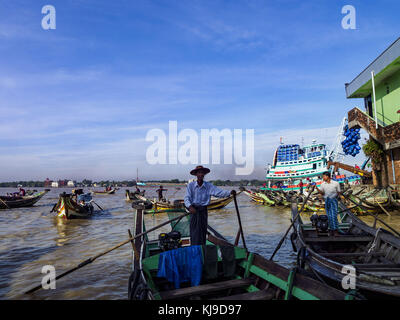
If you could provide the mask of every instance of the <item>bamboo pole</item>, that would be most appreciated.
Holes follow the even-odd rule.
[[[92,263],[94,261],[98,258],[124,245],[144,235],[170,223],[176,220],[181,219],[185,216],[189,215],[191,213],[186,213],[182,215],[167,221],[146,231],[139,234],[126,240],[121,242],[113,247],[108,249],[107,250],[92,257],[82,262],[75,267],[63,273],[55,278],[55,280],[57,280],[83,267],[88,264]],[[42,284],[37,286],[25,292],[25,294],[29,294],[34,292],[42,288]]]

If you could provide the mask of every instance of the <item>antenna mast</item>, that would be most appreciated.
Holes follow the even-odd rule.
[[[329,155],[328,160],[329,160],[333,162],[342,162],[344,158],[344,155],[341,151],[342,146],[341,143],[344,140],[343,131],[347,121],[346,117],[344,117],[342,121],[338,131],[333,146],[332,144],[331,152]],[[330,171],[333,173],[334,167],[333,169],[333,165]]]

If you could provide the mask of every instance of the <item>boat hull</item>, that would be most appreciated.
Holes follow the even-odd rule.
[[[342,271],[349,266],[353,266],[356,271],[356,289],[366,296],[383,297],[381,298],[393,297],[400,298],[400,276],[394,277],[392,271],[400,270],[400,240],[387,232],[379,233],[378,229],[371,228],[349,212],[342,219],[340,226],[343,230],[348,230],[348,234],[344,236],[330,237],[322,235],[316,235],[311,225],[302,224],[301,218],[296,219],[294,226],[295,230],[291,236],[292,244],[298,253],[298,260],[301,268],[312,270],[320,276],[335,282],[337,287],[341,287],[342,282],[349,273]],[[297,206],[292,203],[292,220],[297,216]],[[339,204],[342,210],[346,209],[345,205]]]
[[[44,191],[36,193],[30,196],[25,196],[20,199],[13,200],[8,197],[0,197],[0,209],[7,209],[25,207],[30,207],[32,206],[40,200],[48,191]]]
[[[92,216],[94,212],[94,206],[90,203],[83,205],[78,204],[77,202],[73,200],[71,195],[67,194],[61,194],[57,203],[54,207],[52,211],[56,212],[58,218],[67,220],[74,219],[83,219],[88,218]]]

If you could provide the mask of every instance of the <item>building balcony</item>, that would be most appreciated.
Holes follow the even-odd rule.
[[[376,124],[374,119],[364,112],[358,108],[354,108],[348,112],[348,122],[349,128],[361,128],[368,132],[369,136],[370,135],[382,145],[384,150],[388,150],[398,148],[400,147],[400,121],[384,127],[378,124],[378,128],[376,128]]]

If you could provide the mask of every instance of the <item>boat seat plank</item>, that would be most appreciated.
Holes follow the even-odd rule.
[[[243,294],[237,294],[229,296],[213,299],[211,300],[270,300],[274,298],[275,294],[275,292],[268,290],[270,291],[264,290],[258,290],[260,291],[241,293]]]
[[[372,256],[384,256],[384,253],[382,252],[376,252],[374,253],[318,253],[321,255],[327,257],[341,257],[339,256],[348,257],[346,256],[350,257],[367,256],[367,255]]]
[[[309,237],[305,238],[306,243],[307,242],[369,242],[373,240],[374,238],[370,236],[339,236],[335,237]]]
[[[211,293],[223,290],[230,289],[238,288],[248,286],[253,282],[249,279],[233,279],[235,280],[230,280],[208,284],[201,285],[192,287],[183,288],[162,292],[160,292],[160,295],[163,300],[174,299],[178,299],[198,295],[202,295]]]
[[[378,264],[374,263],[376,264],[353,264],[354,267],[361,268],[370,269],[372,268],[374,269],[385,268],[385,269],[392,268],[390,269],[397,268],[395,269],[399,268],[400,270],[400,264],[385,264],[387,263]]]

